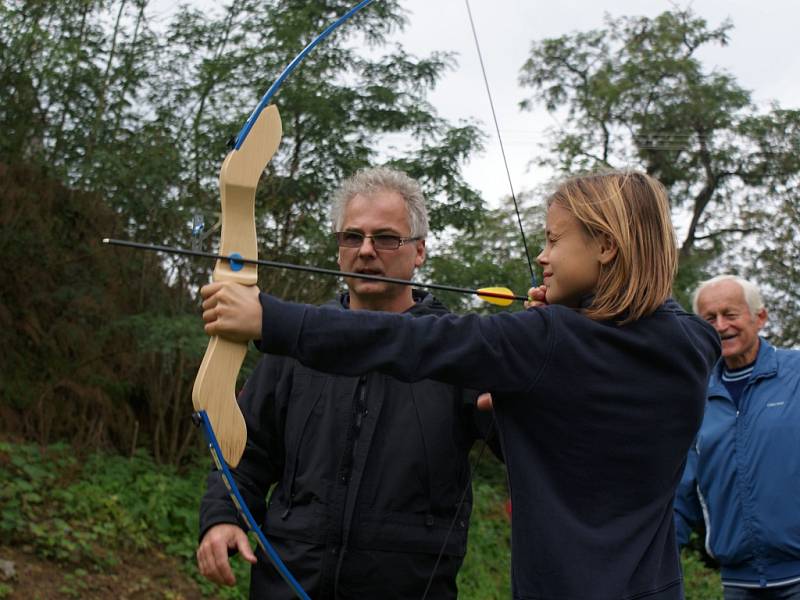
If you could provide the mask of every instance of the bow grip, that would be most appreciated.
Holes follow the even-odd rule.
[[[262,111],[239,149],[230,151],[224,161],[220,172],[221,214],[222,229],[219,253],[225,256],[237,255],[249,259],[257,259],[257,241],[254,210],[256,189],[264,169],[278,148],[282,132],[280,117],[277,108],[271,105]],[[247,436],[246,425],[236,399],[236,381],[247,351],[247,344],[231,341],[212,335],[193,387],[192,398],[195,411],[206,411],[219,443],[225,461],[233,468],[237,465],[245,448]],[[229,260],[218,260],[212,276],[213,281],[233,281],[246,285],[255,285],[257,281],[256,265],[246,264],[233,270]]]

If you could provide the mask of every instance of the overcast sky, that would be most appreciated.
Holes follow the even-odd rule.
[[[526,59],[532,41],[603,26],[604,15],[609,12],[613,17],[639,15],[654,16],[675,6],[690,7],[713,28],[729,18],[734,24],[729,46],[703,51],[700,55],[704,64],[731,72],[743,87],[751,91],[758,105],[775,99],[785,108],[800,107],[800,51],[797,47],[797,30],[800,23],[800,3],[796,0],[699,0],[678,4],[664,0],[618,0],[610,1],[572,0],[549,1],[527,0],[469,0],[473,15],[516,191],[529,189],[546,179],[549,173],[527,167],[530,159],[543,153],[540,147],[545,129],[558,123],[544,111],[521,113],[517,107],[526,92],[516,85],[519,69]],[[403,3],[411,13],[408,29],[398,37],[409,51],[421,55],[434,50],[451,50],[459,53],[459,67],[439,85],[432,102],[442,115],[451,118],[478,117],[492,136],[484,154],[473,161],[466,170],[467,179],[493,201],[508,195],[509,189],[473,42],[464,0],[407,0]]]

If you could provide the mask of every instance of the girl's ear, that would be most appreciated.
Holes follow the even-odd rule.
[[[598,259],[600,263],[604,265],[609,263],[617,256],[618,248],[616,241],[611,236],[606,233],[604,233],[597,238],[599,249]]]

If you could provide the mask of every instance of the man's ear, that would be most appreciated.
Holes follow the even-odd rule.
[[[603,233],[596,238],[598,245],[598,251],[599,249],[598,258],[599,262],[604,265],[610,263],[616,256],[618,252],[618,246],[615,240],[610,235]]]
[[[424,262],[426,257],[426,252],[425,239],[417,240],[417,244],[415,260],[415,268],[419,268]]]
[[[766,323],[768,315],[766,308],[762,307],[755,315],[758,326],[758,330],[762,329]]]

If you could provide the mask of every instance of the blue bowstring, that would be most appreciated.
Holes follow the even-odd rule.
[[[375,0],[363,0],[330,25],[316,38],[307,45],[289,64],[270,87],[252,113],[237,136],[234,146],[235,151],[240,148],[258,117],[285,80],[314,47],[330,35],[333,31],[363,8],[372,3]]]
[[[209,444],[209,448],[227,486],[234,502],[246,522],[248,527],[256,536],[259,544],[273,565],[292,590],[303,600],[310,600],[310,598],[285,565],[264,534],[250,511],[241,494],[229,468],[224,458],[206,411],[202,410],[197,413],[201,420]]]

